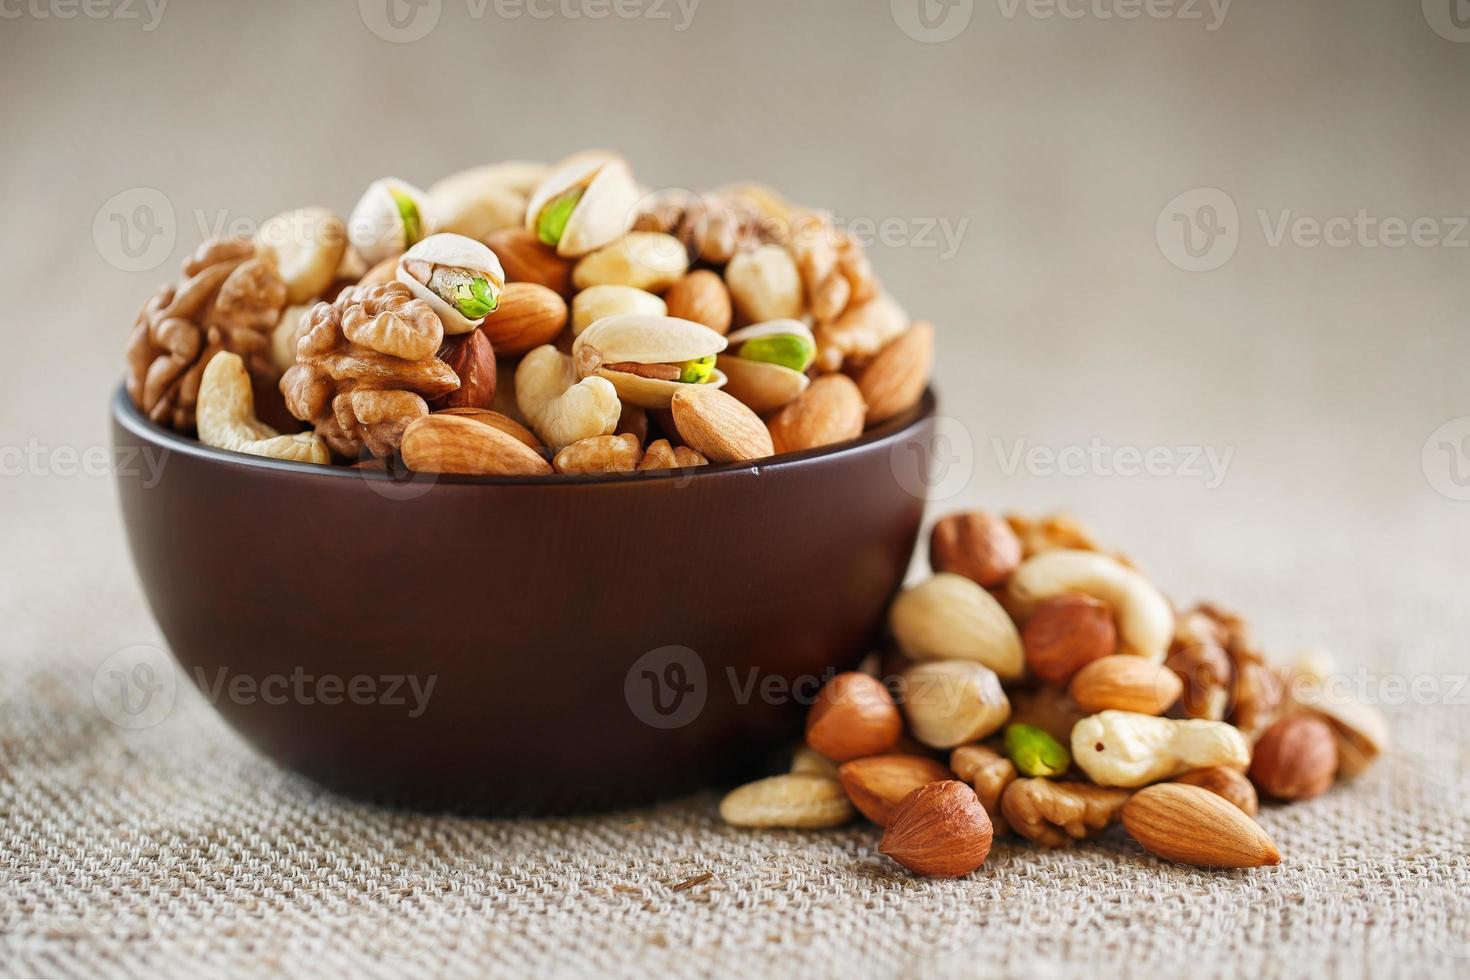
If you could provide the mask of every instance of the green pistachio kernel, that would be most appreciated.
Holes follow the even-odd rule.
[[[498,308],[499,291],[487,278],[467,269],[444,266],[434,266],[426,284],[437,296],[455,308],[469,320],[478,320]]]
[[[410,246],[419,241],[422,233],[422,225],[417,203],[407,194],[397,189],[390,189],[390,193],[394,200],[402,222],[404,230],[406,246]]]
[[[1063,745],[1042,729],[1027,724],[1012,724],[1005,731],[1005,748],[1008,755],[1022,775],[1029,777],[1054,777],[1064,774],[1071,765],[1070,753]]]
[[[679,383],[700,384],[707,382],[711,376],[716,360],[715,354],[703,358],[687,361],[679,365],[680,369]]]
[[[452,303],[459,312],[468,319],[475,320],[486,316],[498,307],[498,295],[487,278],[476,277],[467,283],[455,285]]]
[[[539,216],[537,222],[537,234],[540,241],[549,246],[556,246],[560,241],[570,217],[584,193],[584,189],[579,187],[564,193],[547,204]]]
[[[767,336],[754,338],[742,344],[737,355],[745,359],[767,362],[804,373],[815,359],[816,349],[811,340],[798,334],[775,334]]]

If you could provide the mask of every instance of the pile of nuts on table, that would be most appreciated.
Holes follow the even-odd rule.
[[[373,182],[346,220],[322,207],[302,208],[273,217],[253,236],[207,240],[141,311],[128,344],[127,392],[146,417],[219,448],[294,461],[437,473],[522,475],[666,470],[756,459],[845,442],[917,405],[927,385],[935,344],[929,323],[913,323],[878,281],[860,245],[825,213],[792,205],[764,187],[744,184],[707,193],[643,190],[621,155],[585,150],[552,167],[523,163],[496,164],[451,176],[424,192],[394,177]]]
[[[889,611],[891,649],[871,657],[862,670],[835,675],[822,689],[808,714],[804,741],[788,772],[737,788],[720,803],[725,822],[744,827],[820,828],[842,825],[860,814],[883,830],[879,850],[915,873],[936,877],[962,877],[985,862],[995,838],[1009,833],[1046,848],[1065,847],[1120,825],[1146,850],[1168,860],[1205,867],[1243,868],[1278,864],[1279,850],[1256,820],[1259,796],[1286,802],[1310,799],[1366,769],[1387,745],[1387,725],[1376,710],[1349,697],[1319,654],[1284,669],[1268,663],[1241,617],[1208,603],[1180,611],[1128,558],[1102,548],[1087,529],[1065,514],[1037,520],[978,512],[954,513],[935,524],[929,545],[933,576],[901,592]]]

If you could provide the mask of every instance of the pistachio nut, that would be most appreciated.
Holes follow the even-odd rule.
[[[579,290],[602,284],[626,285],[652,292],[662,292],[681,279],[688,270],[689,263],[687,250],[679,239],[664,233],[635,231],[627,234],[581,259],[573,270],[573,283]]]
[[[646,291],[628,286],[607,284],[595,286],[578,292],[571,303],[571,317],[573,336],[578,336],[595,322],[606,317],[627,314],[645,314],[663,316],[668,312],[664,299]]]
[[[543,164],[514,161],[476,167],[450,175],[431,186],[428,193],[438,230],[460,234],[482,241],[495,232],[508,227],[520,227],[523,223],[530,193],[545,177],[548,169]]]
[[[426,301],[438,314],[447,335],[464,334],[474,330],[498,307],[505,276],[499,260],[486,245],[461,235],[444,233],[430,236],[412,247],[401,257],[397,265],[396,278],[407,285],[415,296]]]
[[[729,378],[726,390],[759,414],[765,414],[781,408],[805,391],[811,381],[806,373],[816,358],[816,342],[810,329],[800,321],[788,319],[753,325],[734,332],[728,336],[729,350],[719,357],[717,366]]]
[[[397,178],[388,177],[372,182],[353,209],[348,222],[348,235],[351,243],[370,266],[407,250],[433,231],[425,192]]]
[[[1054,777],[1062,775],[1071,767],[1071,755],[1067,748],[1044,730],[1031,725],[1017,723],[1007,727],[1004,738],[1006,752],[1021,775],[1028,777]]]
[[[619,238],[633,225],[639,191],[627,163],[621,156],[605,151],[582,151],[557,164],[532,193],[526,210],[525,227],[536,234],[539,240],[565,257],[578,257],[589,253]]]
[[[650,409],[668,408],[676,391],[693,384],[720,388],[726,382],[725,376],[715,368],[716,357],[726,346],[726,339],[703,325],[673,317],[641,314],[627,314],[600,319],[587,328],[576,340],[571,351],[579,378],[603,377],[612,383],[622,401]]]

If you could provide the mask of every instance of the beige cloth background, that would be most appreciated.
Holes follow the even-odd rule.
[[[701,1],[684,31],[677,6],[593,21],[584,2],[534,7],[429,0],[436,26],[416,43],[388,43],[369,29],[385,8],[362,4],[170,3],[162,9],[40,1],[0,7],[0,171],[6,355],[0,362],[0,541],[0,973],[15,975],[361,973],[1088,975],[1451,976],[1470,971],[1470,746],[1464,690],[1470,512],[1452,468],[1470,404],[1465,233],[1469,51],[1433,2],[1234,2],[1214,29],[1207,5],[1126,20],[1127,5],[976,2],[929,9],[971,20],[945,43],[915,39],[912,3]],[[1279,870],[1215,875],[1157,864],[1121,839],[1059,855],[1002,845],[982,872],[962,882],[917,882],[880,859],[871,831],[752,834],[722,828],[710,797],[581,820],[502,822],[412,817],[336,800],[254,756],[189,692],[158,726],[133,732],[111,725],[92,703],[93,673],[115,650],[161,642],[131,572],[108,475],[75,462],[106,444],[105,407],[134,311],[208,229],[251,226],[286,206],[319,201],[345,210],[368,181],[387,172],[425,183],[462,166],[509,157],[551,158],[586,144],[623,147],[649,185],[763,178],[861,228],[887,219],[895,232],[871,252],[894,292],[941,327],[940,386],[956,455],[934,507],[1075,508],[1138,558],[1178,597],[1213,596],[1248,610],[1273,651],[1326,645],[1388,705],[1399,748],[1364,781],[1263,819],[1287,857]],[[1166,203],[1195,188],[1219,188],[1237,211],[1235,253],[1214,271],[1186,272]],[[136,272],[111,222],[161,198],[163,241]],[[1096,439],[1102,455],[1078,476],[1007,463],[1014,452],[1086,450]],[[1164,475],[1117,476],[1108,465],[1119,448],[1171,447]],[[1435,243],[1389,247],[1374,221],[1428,219]],[[1309,224],[1364,214],[1342,247],[1311,243]],[[1230,458],[1221,480],[1191,472],[1189,446]],[[953,250],[927,227],[959,233]]]

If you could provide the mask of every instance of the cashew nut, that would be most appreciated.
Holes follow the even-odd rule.
[[[1250,764],[1250,750],[1241,732],[1228,723],[1203,720],[1181,720],[1155,717],[1131,712],[1111,710],[1083,719],[1073,728],[1071,740],[1073,759],[1098,786],[1139,787],[1178,775],[1189,770],[1214,766],[1244,768]]]
[[[1042,600],[1068,592],[1080,592],[1110,603],[1117,619],[1121,652],[1143,656],[1160,663],[1164,661],[1174,634],[1174,615],[1169,602],[1146,578],[1113,558],[1097,552],[1060,549],[1041,552],[1023,562],[1009,581],[1009,596],[1022,619]]]
[[[1003,680],[1016,680],[1024,674],[1025,660],[1021,640],[1015,624],[997,600],[983,588],[969,579],[954,573],[938,573],[928,580],[903,592],[894,603],[890,612],[890,626],[903,652],[913,660],[964,660],[977,661],[992,670]]]
[[[241,358],[232,352],[219,352],[210,360],[203,373],[199,389],[196,412],[199,437],[202,443],[221,449],[291,461],[329,464],[330,455],[325,443],[314,433],[282,435],[256,419],[250,377]]]
[[[601,377],[589,377],[578,381],[572,357],[559,353],[552,345],[544,345],[527,353],[515,373],[515,390],[519,410],[540,437],[554,452],[583,439],[615,432],[622,406],[612,383]]]

